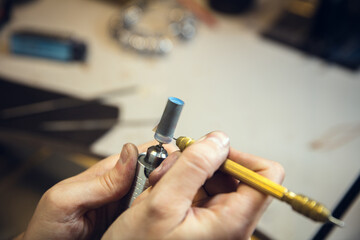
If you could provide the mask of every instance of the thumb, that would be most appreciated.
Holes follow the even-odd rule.
[[[182,154],[178,151],[174,151],[176,152],[171,153],[150,175],[149,178],[149,182],[151,186],[154,186],[161,178],[175,163],[180,156]]]
[[[86,181],[78,182],[72,187],[71,200],[78,205],[86,209],[91,209],[99,207],[103,205],[120,199],[126,195],[132,184],[134,176],[138,154],[137,148],[134,144],[128,143],[124,145],[119,158],[114,167],[110,170],[101,175]]]
[[[166,211],[173,207],[181,214],[186,214],[197,192],[207,179],[211,177],[228,155],[229,149],[229,139],[223,132],[212,132],[186,149],[179,157],[173,166],[159,181],[152,190],[150,201],[156,209],[165,209]]]

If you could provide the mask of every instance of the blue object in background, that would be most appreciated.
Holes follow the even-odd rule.
[[[69,37],[60,36],[60,35],[49,34],[28,30],[20,30],[13,33],[10,38],[10,49],[12,53],[34,57],[38,57],[56,60],[65,61],[84,61],[86,57],[87,46],[82,42]]]

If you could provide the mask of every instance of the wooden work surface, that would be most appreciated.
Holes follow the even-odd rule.
[[[0,74],[15,81],[88,99],[99,96],[105,96],[105,102],[121,107],[121,122],[91,147],[95,153],[108,155],[119,152],[124,143],[131,142],[138,144],[151,140],[153,135],[152,128],[160,118],[168,96],[175,96],[183,99],[186,103],[175,134],[198,138],[212,130],[224,130],[230,137],[232,146],[240,150],[280,162],[287,169],[284,185],[295,192],[307,194],[333,208],[359,173],[360,135],[360,72],[351,72],[340,67],[326,64],[322,60],[306,56],[297,51],[264,39],[252,28],[254,23],[247,16],[236,18],[217,16],[218,25],[211,29],[200,23],[197,38],[186,44],[177,42],[171,54],[162,58],[144,57],[123,49],[109,36],[107,26],[109,18],[118,11],[117,7],[99,1],[73,0],[39,0],[31,4],[22,6],[16,9],[13,20],[1,34]],[[51,31],[68,31],[85,40],[89,46],[89,57],[86,63],[63,63],[14,56],[4,51],[6,38],[12,29],[25,26],[36,27]],[[320,226],[291,211],[288,206],[274,201],[260,222],[259,228],[276,239],[310,239]],[[344,229],[335,231],[329,239],[351,239],[359,235],[360,205],[358,200],[344,220],[348,226]],[[105,94],[112,91],[124,89],[135,86],[131,94]]]

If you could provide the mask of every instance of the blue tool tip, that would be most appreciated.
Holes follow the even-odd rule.
[[[178,105],[184,105],[184,101],[181,100],[181,99],[174,97],[169,97],[169,100],[174,103]]]

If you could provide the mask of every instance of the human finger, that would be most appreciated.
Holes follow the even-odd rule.
[[[230,148],[229,154],[228,158],[235,162],[236,162],[245,167],[277,183],[282,183],[284,176],[284,170],[280,164],[276,162],[256,156],[238,151],[231,147]],[[249,191],[251,193],[250,196],[255,196],[255,200],[258,199],[261,201],[264,199],[264,194],[261,193],[253,188],[248,186],[245,184],[241,184],[240,180],[240,184],[237,188],[237,192],[240,193],[243,191],[245,192],[244,195],[249,195]],[[211,186],[217,187],[217,185],[213,185]],[[227,175],[224,172],[223,175]]]
[[[133,207],[140,203],[148,197],[152,189],[152,186],[149,187],[143,191],[140,195],[138,195],[134,201],[132,203],[130,207]]]
[[[79,181],[86,180],[102,175],[113,168],[120,157],[120,154],[117,154],[110,156],[100,161],[83,172],[73,177],[72,177],[62,181],[65,183],[67,183]],[[138,146],[138,152],[141,153],[146,151],[148,147],[158,144],[155,140]],[[179,149],[177,147],[171,144],[163,144],[164,148],[166,149],[168,153],[171,153]]]
[[[62,184],[74,182],[84,181],[89,180],[95,177],[102,175],[106,172],[112,169],[120,158],[120,152],[119,154],[115,154],[101,160],[89,168],[82,172],[72,177],[66,179],[60,182]]]
[[[215,171],[214,176],[207,180],[204,185],[204,189],[205,189],[209,196],[212,196],[223,193],[227,193],[236,191],[237,187],[238,187],[239,181],[235,179],[231,176],[227,174],[220,171]]]
[[[197,193],[197,199],[203,198],[202,196],[206,195],[201,193],[205,191],[207,197],[215,195],[221,193],[226,193],[236,191],[238,185],[238,181],[229,175],[226,174],[219,171],[216,171],[212,177],[206,181],[202,189],[199,190],[200,192]],[[160,179],[175,163],[181,154],[179,151],[174,152],[162,162],[162,164],[158,167],[150,174],[149,179],[150,185],[155,185]]]
[[[236,191],[238,185],[238,181],[230,176],[219,171],[216,171],[212,177],[206,181],[202,188],[199,189],[193,200],[193,205],[197,205],[197,206],[208,199],[212,196],[221,193],[226,193]],[[177,151],[172,153],[169,157],[164,160],[161,165],[157,168],[150,174],[149,179],[150,185],[154,186],[161,178],[175,163],[181,154],[181,153]],[[137,204],[148,196],[149,192],[141,194],[136,201]]]
[[[129,143],[124,145],[119,158],[113,168],[105,173],[89,180],[78,181],[69,183],[61,184],[54,190],[55,194],[59,195],[61,194],[62,203],[59,203],[63,206],[72,206],[76,208],[90,209],[99,207],[107,203],[112,202],[121,198],[127,193],[131,186],[134,175],[138,153],[135,145]]]
[[[209,205],[215,205],[217,204],[222,205],[222,209],[231,209],[231,215],[223,214],[220,210],[222,221],[230,223],[241,219],[247,227],[248,235],[250,234],[255,227],[261,216],[270,202],[271,198],[255,189],[245,184],[240,183],[236,192],[220,196],[212,201]],[[248,154],[240,152],[230,147],[229,158],[230,159],[277,183],[281,183],[284,177],[284,171],[281,165],[275,162]]]
[[[217,170],[228,154],[229,148],[229,139],[223,132],[212,132],[189,147],[183,152],[174,165],[160,180],[154,187],[149,198],[150,203],[156,205],[152,207],[160,207],[167,206],[167,208],[174,206],[178,213],[184,214],[191,205],[192,201],[198,190],[213,173]],[[178,202],[177,206],[173,205]]]
[[[180,156],[182,154],[178,151],[174,151],[176,152],[171,153],[150,175],[149,177],[149,181],[150,185],[154,186],[167,171],[173,166]]]
[[[132,206],[134,206],[138,204],[144,200],[149,195],[152,188],[160,179],[170,168],[176,161],[181,154],[179,151],[175,151],[166,158],[150,175],[148,179],[149,181],[150,187],[148,188],[137,197],[132,204]]]
[[[244,166],[265,177],[276,183],[281,184],[285,176],[285,172],[283,167],[277,162],[266,159],[249,154],[246,154],[232,149],[229,157],[234,159],[236,162],[240,162]],[[249,205],[248,212],[258,213],[253,215],[253,219],[254,225],[270,203],[272,198],[256,189],[245,184],[240,184],[236,192],[243,197],[244,201],[250,201],[253,203]],[[235,202],[234,204],[238,206],[240,204]]]

